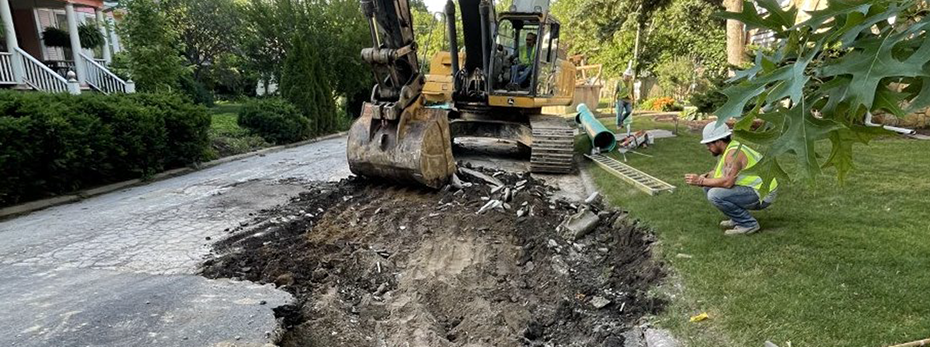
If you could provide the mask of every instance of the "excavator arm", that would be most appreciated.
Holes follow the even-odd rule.
[[[376,84],[373,89],[370,101],[364,104],[361,116],[350,127],[347,148],[347,157],[351,171],[358,175],[376,179],[384,179],[397,182],[414,182],[434,188],[441,188],[456,170],[451,148],[452,140],[449,127],[448,110],[424,107],[422,94],[423,80],[416,55],[417,45],[414,37],[413,22],[407,0],[361,0],[361,8],[368,22],[373,46],[362,50],[361,54],[364,61],[371,65]]]
[[[371,102],[378,105],[381,113],[376,116],[390,120],[395,120],[401,115],[403,110],[416,100],[421,93],[423,81],[416,55],[417,51],[412,20],[407,0],[361,0],[361,7],[369,25],[373,47],[365,48],[361,52],[363,60],[372,66],[373,75],[377,83],[372,91]]]

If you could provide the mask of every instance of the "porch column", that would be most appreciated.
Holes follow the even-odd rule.
[[[118,53],[122,51],[120,44],[119,37],[116,30],[116,25],[115,21],[111,18],[107,18],[108,23],[109,23],[108,27],[110,28],[109,33],[109,40],[112,45],[112,54]]]
[[[103,54],[103,58],[108,66],[112,61],[112,56],[110,48],[110,38],[109,36],[106,22],[104,21],[104,17],[103,13],[100,8],[95,9],[96,20],[99,30],[101,34],[104,38],[104,43],[102,49]]]
[[[24,71],[23,61],[16,49],[19,48],[12,16],[9,0],[0,0],[0,16],[3,22],[6,44],[11,54],[11,66],[13,70],[14,79],[18,83],[22,83],[23,79]]]
[[[66,3],[66,14],[72,54],[75,66],[75,70],[78,82],[82,84],[86,83],[86,73],[85,69],[86,67],[81,56],[81,49],[77,19],[73,4],[69,2],[70,3]]]

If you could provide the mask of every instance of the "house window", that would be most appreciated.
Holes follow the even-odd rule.
[[[43,8],[37,8],[35,11],[37,19],[37,27],[39,36],[41,39],[43,34],[47,27],[61,28],[66,25],[67,21],[65,12],[62,10],[58,10]],[[62,47],[52,47],[46,46],[44,40],[41,40],[41,45],[43,49],[43,59],[49,61],[59,61],[66,60],[66,56]]]

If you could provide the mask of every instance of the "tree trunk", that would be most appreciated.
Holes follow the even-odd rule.
[[[740,22],[736,20],[727,20],[727,32],[727,60],[729,64],[738,66],[742,64],[744,59],[745,42],[744,25]],[[732,12],[742,12],[743,4],[742,0],[724,0],[724,5],[727,11]]]

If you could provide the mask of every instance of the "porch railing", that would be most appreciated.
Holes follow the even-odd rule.
[[[0,52],[0,82],[5,84],[10,83],[16,83],[15,75],[14,74],[12,61],[13,57],[13,53],[4,52]]]
[[[17,55],[23,58],[24,72],[23,81],[34,89],[51,92],[69,92],[68,81],[63,77],[42,63],[20,48],[15,48]]]
[[[87,84],[96,89],[106,94],[117,93],[135,93],[134,86],[131,82],[126,82],[114,74],[92,58],[91,58],[82,53],[79,55],[86,67],[87,75]]]

